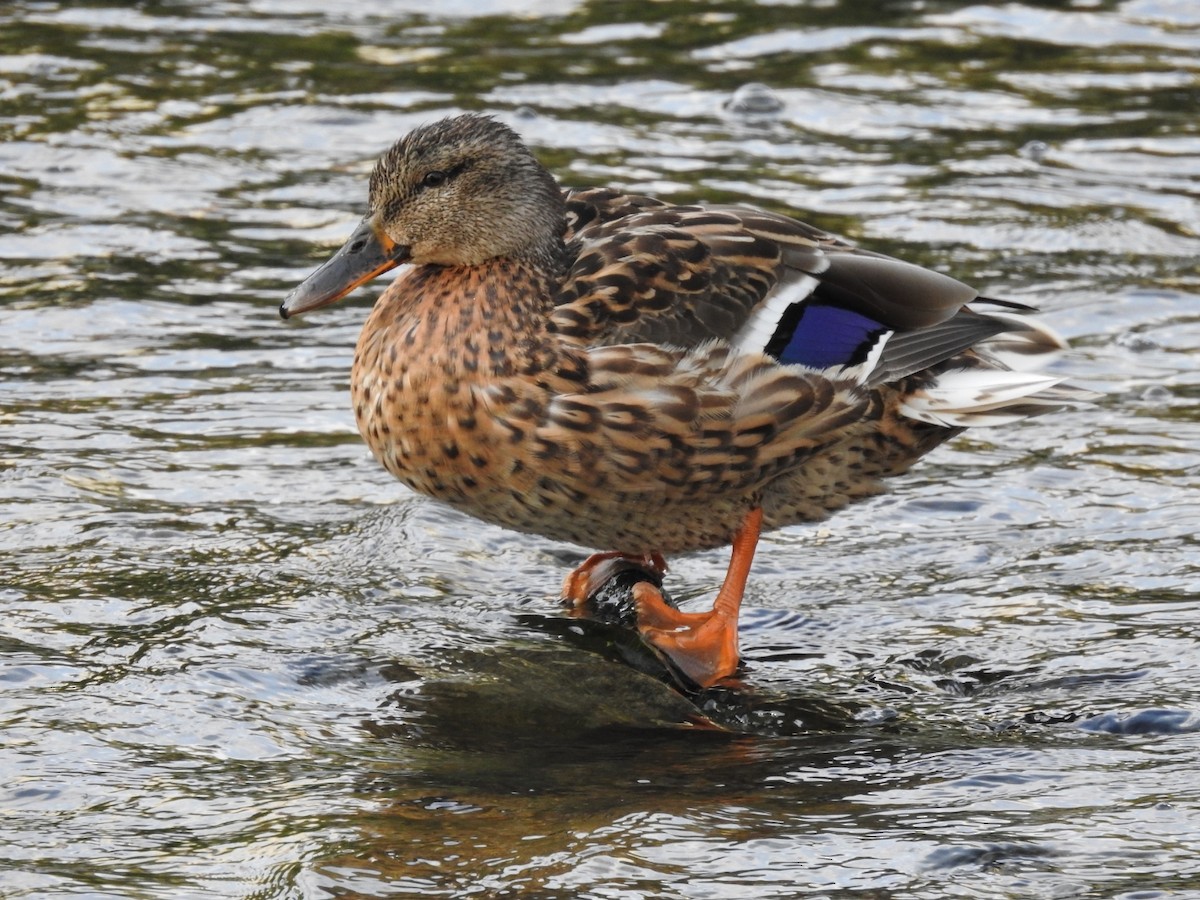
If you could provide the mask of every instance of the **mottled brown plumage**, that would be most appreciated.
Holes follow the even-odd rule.
[[[376,303],[359,340],[352,373],[353,406],[361,434],[383,466],[411,487],[492,523],[599,549],[640,556],[712,548],[738,540],[733,569],[748,570],[761,516],[765,530],[816,519],[870,494],[935,446],[974,421],[1001,421],[1058,407],[1072,398],[1049,379],[1014,374],[988,348],[1034,357],[1059,346],[1051,334],[1002,303],[983,313],[966,306],[977,294],[953,279],[851,246],[804,223],[755,209],[682,207],[606,189],[563,192],[509,128],[487,117],[461,116],[415,130],[382,157],[371,178],[368,214],[347,245],[284,302],[284,316],[325,305],[386,268],[409,263]],[[644,633],[703,684],[729,673],[736,660],[735,623],[740,591],[727,584],[721,651],[693,637],[710,622],[676,622],[647,600]]]

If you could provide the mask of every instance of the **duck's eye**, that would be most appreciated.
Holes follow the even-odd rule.
[[[445,172],[438,170],[434,170],[425,174],[421,180],[421,186],[424,188],[437,188],[444,184],[447,180],[448,176]]]

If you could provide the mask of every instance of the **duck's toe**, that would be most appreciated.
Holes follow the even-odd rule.
[[[656,572],[661,576],[668,569],[664,558],[658,553],[635,555],[618,552],[594,553],[564,578],[561,594],[562,601],[565,606],[578,608],[586,605],[598,590],[615,575],[632,564]]]
[[[683,613],[665,602],[660,591],[648,582],[640,582],[633,587],[633,598],[636,606],[639,632],[644,640],[664,656],[699,687],[709,687],[736,672],[739,661],[736,610],[733,615],[720,606],[703,613]]]

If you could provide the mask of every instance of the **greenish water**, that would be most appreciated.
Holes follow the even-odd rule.
[[[0,16],[0,897],[165,897],[907,898],[1200,896],[1200,87],[1200,9],[1192,0],[964,5],[945,3],[721,3],[387,2],[349,7],[312,1],[70,3],[9,2]],[[746,601],[747,691],[700,700],[734,735],[680,727],[693,710],[677,695],[609,658],[560,617],[551,599],[576,550],[480,525],[407,492],[373,463],[355,433],[347,395],[350,356],[370,295],[286,325],[274,313],[281,298],[358,220],[373,157],[411,126],[457,110],[493,111],[519,129],[563,182],[765,205],[1042,309],[1074,346],[1058,371],[1106,395],[1095,408],[967,435],[935,453],[879,500],[764,540]],[[723,575],[724,553],[673,560],[672,591],[702,604]]]

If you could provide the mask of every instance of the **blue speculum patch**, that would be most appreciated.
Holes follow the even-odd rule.
[[[814,304],[796,307],[798,315],[785,314],[766,350],[784,363],[797,364],[819,369],[858,364],[864,360],[871,348],[887,329],[877,321],[861,314],[838,307]]]

